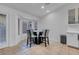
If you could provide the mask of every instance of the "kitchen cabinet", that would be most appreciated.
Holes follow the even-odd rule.
[[[75,8],[73,9],[69,9],[68,12],[68,24],[79,24],[79,8]]]
[[[67,45],[74,47],[79,48],[79,33],[75,33],[71,32],[73,33],[69,32],[67,34]]]

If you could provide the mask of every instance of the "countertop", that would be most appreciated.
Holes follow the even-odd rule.
[[[67,33],[74,33],[79,34],[79,31],[67,31]]]

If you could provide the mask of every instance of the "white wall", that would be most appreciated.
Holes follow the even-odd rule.
[[[18,43],[23,39],[21,38],[20,37],[18,34],[18,17],[20,17],[20,16],[24,18],[30,19],[33,20],[31,19],[37,20],[39,19],[34,16],[28,15],[30,14],[23,13],[19,11],[9,8],[5,6],[0,5],[0,13],[3,14],[7,15],[6,20],[6,27],[7,35],[6,33],[7,39],[6,37],[7,41],[8,42],[1,44],[0,43],[0,48],[3,48],[4,47],[16,45]]]
[[[79,4],[69,4],[67,5],[66,5],[57,10],[56,11],[49,14],[41,19],[40,22],[41,25],[39,25],[40,28],[45,29],[45,28],[50,29],[50,40],[58,42],[60,42],[60,36],[61,34],[65,34],[68,32],[66,31],[77,30],[79,31],[79,25],[69,25],[68,22],[68,10],[70,9],[77,8],[75,9],[79,8]]]
[[[19,28],[20,32],[20,36],[19,34],[17,38],[22,40],[27,39],[27,34],[22,32],[23,31],[22,24],[24,22],[26,22],[28,26],[28,24],[31,20],[32,24],[32,29],[34,29],[34,22],[38,20],[38,19],[33,20],[35,19],[31,19],[20,17],[19,16],[20,22],[20,30]],[[17,25],[18,25],[18,24],[17,23]]]

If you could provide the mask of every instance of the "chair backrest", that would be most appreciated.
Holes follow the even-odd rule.
[[[47,30],[43,30],[42,36],[47,37],[48,37],[49,33],[49,30],[45,29]]]
[[[43,34],[43,32],[39,32],[39,36],[42,36]]]
[[[36,36],[34,35],[34,31],[32,30],[30,30],[31,34],[31,38],[32,37]]]
[[[32,33],[36,36],[37,36],[37,33],[35,32]]]
[[[31,31],[29,30],[27,30],[27,37],[29,37],[30,39],[31,35]]]
[[[46,29],[45,32],[45,37],[48,37],[49,33],[49,30]]]

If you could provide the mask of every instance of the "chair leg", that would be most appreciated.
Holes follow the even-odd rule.
[[[30,43],[30,48],[31,46],[31,41]]]
[[[49,38],[47,36],[48,46],[49,44]]]
[[[35,42],[35,37],[33,40],[34,44]]]
[[[31,37],[30,40],[30,48],[31,46],[32,41],[31,43]]]
[[[46,37],[45,40],[45,47],[47,47],[46,41]]]
[[[41,42],[43,42],[42,36],[41,38],[40,36]]]
[[[42,43],[44,38],[45,37],[42,37]]]
[[[30,38],[27,38],[27,47],[28,45],[28,39]]]

